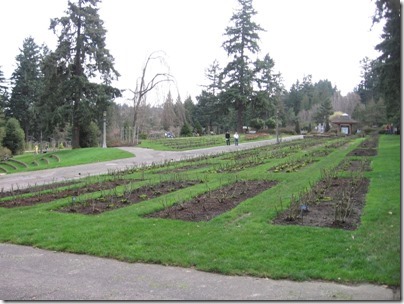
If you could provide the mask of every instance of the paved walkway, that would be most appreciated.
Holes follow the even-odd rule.
[[[276,280],[239,276],[228,276],[198,271],[191,269],[139,263],[126,263],[114,260],[90,256],[48,251],[30,247],[7,244],[0,244],[0,299],[7,300],[161,300],[293,300],[382,300],[399,300],[400,296],[387,287],[363,284],[353,286],[326,282],[296,282],[285,280]]]
[[[197,157],[203,155],[209,155],[218,154],[231,151],[250,149],[261,146],[276,144],[276,139],[242,143],[237,146],[220,146],[195,150],[181,151],[157,151],[149,149],[130,147],[121,148],[132,153],[136,156],[134,157],[110,161],[67,167],[28,172],[18,173],[0,176],[0,190],[6,191],[12,189],[23,188],[30,186],[37,185],[80,178],[93,175],[106,174],[113,171],[126,169],[135,166],[149,165],[153,163],[161,163],[172,160],[182,160]],[[288,141],[301,139],[304,137],[299,135],[282,138],[282,141]]]
[[[114,260],[90,256],[48,251],[30,247],[7,244],[0,244],[0,299],[5,300],[206,300],[379,300],[401,300],[400,290],[394,291],[386,286],[380,286],[368,284],[348,285],[325,282],[296,282],[284,280],[274,280],[250,277],[228,276],[198,271],[192,269],[135,263],[126,263]],[[244,143],[237,146],[227,146],[180,152],[162,152],[138,148],[123,148],[134,153],[136,157],[120,160],[79,166],[0,176],[0,188],[6,189],[83,177],[83,176],[107,173],[112,170],[121,170],[136,165],[145,165],[167,161],[185,159],[202,155],[220,153],[251,148],[275,143],[273,140],[251,143]],[[282,140],[292,140],[302,138],[298,136]]]

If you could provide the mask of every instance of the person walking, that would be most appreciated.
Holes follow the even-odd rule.
[[[228,145],[230,145],[230,133],[227,131],[225,135],[226,143]]]
[[[234,138],[235,146],[238,146],[239,136],[237,132],[234,133]]]

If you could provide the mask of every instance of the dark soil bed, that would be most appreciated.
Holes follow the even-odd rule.
[[[311,158],[307,158],[305,159],[299,160],[291,162],[281,164],[277,166],[270,168],[268,171],[276,173],[283,172],[287,173],[296,172],[313,163],[317,161],[317,160]]]
[[[378,135],[373,135],[364,141],[358,146],[361,148],[370,148],[374,149],[378,147],[379,137]]]
[[[90,193],[102,190],[112,189],[118,186],[128,184],[137,180],[118,179],[113,181],[107,181],[91,184],[86,185],[79,188],[71,189],[60,190],[56,190],[53,192],[42,193],[27,197],[20,197],[18,196],[14,197],[10,200],[0,202],[0,207],[13,208],[13,207],[32,206],[41,203],[47,203],[59,199],[69,197],[76,197],[83,194]]]
[[[189,165],[181,167],[179,167],[171,169],[163,170],[155,172],[155,174],[165,174],[176,173],[180,173],[186,171],[205,168],[211,166],[210,164],[196,164],[194,165]]]
[[[34,186],[21,189],[17,188],[7,191],[1,191],[0,194],[0,198],[2,198],[19,195],[30,193],[37,192],[64,187],[73,185],[78,183],[81,181],[69,181],[65,182],[61,182],[48,184],[40,185],[36,185]]]
[[[156,184],[143,186],[139,188],[131,190],[121,194],[104,196],[97,198],[91,199],[81,202],[76,202],[56,210],[60,212],[75,213],[80,213],[90,215],[99,214],[108,211],[124,207],[161,196],[165,194],[189,187],[202,182],[203,181],[167,181]]]
[[[356,180],[356,182],[349,178],[335,178],[329,186],[325,185],[325,181],[322,181],[317,184],[307,193],[296,202],[291,204],[290,208],[280,213],[273,221],[274,224],[285,225],[295,225],[324,227],[339,228],[349,230],[355,230],[359,225],[362,212],[365,202],[365,197],[367,192],[369,181],[365,179]],[[346,203],[348,195],[350,198],[350,204]],[[341,205],[340,201],[342,200],[346,201]],[[344,200],[341,196],[345,192]],[[348,193],[351,189],[353,192]]]
[[[375,149],[356,149],[352,151],[347,155],[350,156],[376,156],[377,154],[377,150]]]
[[[277,182],[273,181],[240,181],[232,184],[196,197],[189,201],[182,203],[178,203],[166,209],[144,216],[148,218],[156,218],[175,219],[187,221],[192,221],[196,222],[201,221],[208,221],[215,217],[232,209],[242,202],[249,198],[253,197],[266,190],[276,185]]]
[[[341,171],[356,172],[371,171],[370,162],[371,161],[367,159],[363,160],[359,160],[347,159],[343,161],[342,161],[340,165],[337,168],[337,170]]]

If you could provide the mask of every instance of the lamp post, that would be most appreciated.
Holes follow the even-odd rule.
[[[278,123],[278,119],[279,111],[277,108],[276,113],[276,141],[278,145],[279,142],[279,136]]]
[[[104,111],[103,114],[103,141],[102,148],[107,148],[106,141],[106,111]]]

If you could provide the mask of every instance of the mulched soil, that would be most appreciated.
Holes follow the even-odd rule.
[[[337,170],[352,172],[358,172],[367,171],[371,171],[370,162],[369,160],[359,160],[347,159],[343,161],[342,161],[340,165],[337,168]]]
[[[350,156],[376,156],[377,154],[377,149],[379,140],[379,136],[377,135],[373,135],[361,143],[358,148],[352,151],[347,155]]]
[[[0,198],[8,197],[13,196],[25,194],[35,192],[43,191],[57,188],[62,187],[70,186],[78,183],[81,181],[69,181],[65,182],[61,182],[48,184],[40,185],[36,185],[34,186],[21,189],[18,188],[7,191],[1,191],[0,194]]]
[[[176,173],[180,173],[186,171],[197,169],[205,168],[210,166],[210,164],[197,164],[195,165],[189,165],[181,167],[171,169],[163,170],[155,172],[155,174],[165,174]]]
[[[335,178],[329,187],[325,187],[325,182],[321,181],[317,184],[295,204],[288,209],[280,213],[273,221],[274,224],[324,227],[339,228],[349,230],[355,230],[359,225],[362,212],[365,202],[365,198],[368,188],[369,181],[366,179],[361,179],[359,185],[354,185],[355,189],[351,196],[351,207],[347,218],[336,215],[336,204],[340,202],[341,194],[352,188],[352,179],[348,178]],[[343,208],[342,213],[349,209]],[[305,207],[307,205],[308,211],[304,211]]]
[[[75,202],[67,206],[61,208],[55,211],[70,213],[80,213],[90,215],[94,215],[124,207],[158,197],[162,195],[192,186],[202,182],[203,181],[167,181],[152,185],[146,185],[136,189],[130,190],[125,193],[114,195],[103,196],[98,198],[91,199],[81,202]]]
[[[350,156],[376,156],[377,154],[377,150],[375,149],[356,149],[352,151],[347,155]]]
[[[378,135],[373,135],[364,141],[358,146],[361,148],[369,148],[374,149],[378,147],[379,137]]]
[[[26,206],[32,206],[41,203],[47,203],[59,199],[69,197],[76,197],[83,194],[90,193],[102,190],[112,189],[118,186],[128,184],[137,181],[137,180],[118,179],[113,181],[107,181],[91,184],[86,185],[79,188],[59,190],[56,190],[52,192],[38,194],[31,196],[27,197],[15,196],[10,200],[0,202],[0,207],[10,208]],[[30,188],[24,189],[28,191],[23,193],[30,193],[29,189],[33,190],[38,191],[36,186],[35,189]],[[48,185],[50,186],[44,189],[55,189],[55,185]],[[62,186],[68,186],[68,182]],[[62,185],[59,182],[58,187]],[[40,190],[44,190],[42,187]]]
[[[208,221],[215,217],[232,209],[242,202],[251,197],[253,197],[266,190],[276,185],[277,181],[240,181],[221,188],[198,196],[187,202],[176,204],[166,209],[144,216],[148,218],[156,218],[173,219],[196,222],[203,221]]]

